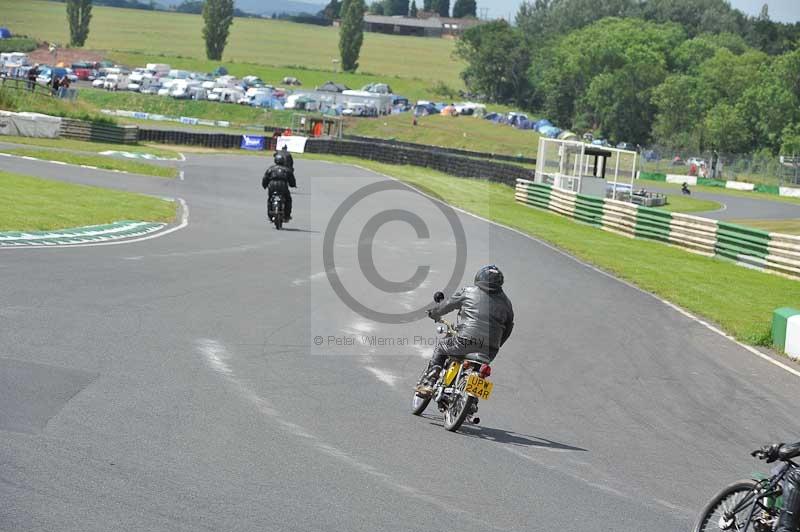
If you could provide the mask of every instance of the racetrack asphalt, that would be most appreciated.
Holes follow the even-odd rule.
[[[799,378],[759,358],[652,297],[519,234],[458,212],[467,240],[459,243],[437,204],[409,190],[387,190],[354,206],[345,216],[333,241],[335,271],[354,298],[382,312],[407,312],[422,307],[451,277],[459,244],[467,250],[465,284],[479,265],[494,261],[504,270],[517,318],[516,330],[493,366],[494,396],[481,404],[482,425],[446,433],[433,406],[422,418],[409,415],[411,390],[430,350],[433,325],[427,318],[404,324],[384,324],[353,312],[331,289],[322,252],[328,224],[350,194],[386,178],[352,167],[298,159],[294,221],[280,233],[266,224],[260,179],[267,161],[256,157],[188,155],[184,181],[103,172],[17,159],[0,159],[3,170],[185,199],[191,212],[188,228],[152,240],[110,247],[0,250],[0,513],[1,530],[105,531],[110,530],[331,531],[536,530],[661,532],[687,530],[701,507],[721,486],[766,466],[751,459],[747,452],[767,442],[796,439],[800,426],[796,412]],[[431,238],[419,237],[407,223],[392,221],[377,230],[372,245],[376,271],[393,282],[410,277],[419,265],[430,265],[429,277],[415,291],[387,294],[365,282],[358,257],[368,219],[386,212],[410,211],[426,222]]]

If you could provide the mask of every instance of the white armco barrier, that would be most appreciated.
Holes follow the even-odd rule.
[[[668,174],[666,176],[666,182],[669,183],[681,184],[686,183],[693,186],[697,184],[697,176],[678,175]]]
[[[741,182],[733,181],[726,181],[726,188],[729,189],[748,191],[753,191],[755,186],[754,184],[750,183]]]
[[[779,195],[782,196],[796,197],[800,197],[800,188],[784,187],[779,187]]]

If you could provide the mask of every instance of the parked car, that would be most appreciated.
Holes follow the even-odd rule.
[[[707,162],[703,159],[698,157],[691,157],[686,161],[686,165],[689,166],[695,165],[698,167],[705,166]]]
[[[284,77],[282,81],[283,84],[293,86],[300,86],[303,84],[295,77]]]
[[[95,88],[103,88],[105,83],[105,76],[100,76],[95,78],[92,82],[92,87]]]
[[[621,142],[616,145],[616,148],[624,150],[632,151],[636,151],[636,146],[630,143],[626,142]]]
[[[65,68],[57,67],[42,67],[36,80],[38,84],[43,85],[51,85],[53,78],[59,79],[67,75],[67,71]]]
[[[72,64],[71,68],[79,80],[88,81],[94,79],[97,75],[96,71],[93,64],[88,62],[77,62]]]

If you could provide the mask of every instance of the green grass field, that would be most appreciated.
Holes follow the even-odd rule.
[[[142,195],[87,186],[70,184],[4,172],[0,172],[0,189],[4,190],[0,197],[0,231],[26,231],[59,229],[101,224],[124,220],[170,222],[175,218],[176,203]]]
[[[716,323],[739,340],[755,345],[770,345],[771,314],[774,309],[800,300],[800,282],[778,276],[747,269],[726,261],[694,254],[656,242],[631,239],[585,225],[555,214],[521,205],[513,200],[513,189],[501,184],[458,178],[409,166],[394,166],[356,159],[323,157],[338,162],[357,164],[400,179],[451,204],[478,215],[517,229],[558,246],[579,258]],[[692,282],[675,283],[676,279],[691,279]]]
[[[418,118],[418,126],[413,126],[413,118],[409,113],[369,119],[352,119],[347,121],[346,133],[350,134],[381,138],[392,138],[400,141],[473,150],[476,151],[535,158],[537,154],[539,135],[532,131],[522,130],[473,117],[454,117],[438,115]]]
[[[126,159],[119,159],[106,156],[88,154],[54,150],[25,148],[7,150],[6,152],[14,155],[31,157],[39,159],[58,161],[76,165],[88,165],[107,170],[116,170],[143,175],[167,178],[173,178],[177,176],[177,168],[162,166]]]
[[[199,58],[204,58],[204,45],[201,34],[202,18],[197,15],[119,9],[95,6],[86,49],[137,53],[163,57],[158,62],[172,63],[168,57]],[[338,66],[331,61],[338,58],[338,29],[279,21],[235,18],[224,56],[223,64],[244,63],[281,67],[301,65],[305,68],[335,72]],[[455,45],[450,39],[414,38],[365,33],[360,61],[360,72],[376,75],[416,79],[422,85],[429,86],[438,80],[456,88],[463,87],[459,75],[463,64],[450,58]],[[18,34],[26,34],[41,40],[68,43],[68,33],[64,3],[36,0],[0,0],[0,10],[3,14],[3,24]],[[303,80],[303,72],[296,76]]]
[[[145,153],[164,158],[169,158],[178,159],[177,154],[175,150],[165,149],[161,147],[144,145],[139,144],[135,145],[127,144],[125,145],[83,141],[61,138],[52,139],[48,138],[21,137],[15,136],[0,136],[0,142],[22,145],[26,145],[64,150],[69,150],[83,152],[124,151],[134,153]]]

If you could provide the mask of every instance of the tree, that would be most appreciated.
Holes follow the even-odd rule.
[[[85,44],[88,37],[90,20],[91,20],[92,0],[67,0],[66,5],[67,15],[70,31],[70,46],[81,47]]]
[[[423,0],[423,11],[427,12],[431,12],[434,11],[434,1],[436,0]]]
[[[371,4],[368,9],[368,13],[375,15],[385,15],[385,6],[383,1],[376,1]]]
[[[709,113],[704,122],[706,140],[713,148],[723,152],[732,153],[744,153],[749,151],[752,147],[746,121],[739,109],[726,103],[718,103]]]
[[[322,11],[322,16],[327,19],[331,21],[339,19],[341,15],[342,2],[335,0],[331,0]]]
[[[409,15],[412,18],[417,18],[418,14],[418,9],[415,0],[412,0],[410,8]]]
[[[461,75],[470,91],[485,94],[490,101],[506,103],[514,102],[522,106],[528,86],[527,73],[530,63],[528,48],[517,30],[502,19],[468,29],[456,43],[455,55],[467,62],[467,67]]]
[[[407,16],[409,11],[409,0],[387,0],[385,6],[384,13],[389,16]]]
[[[363,29],[365,6],[363,0],[344,0],[342,8],[342,21],[340,31],[340,36],[339,47],[341,58],[342,69],[347,72],[355,72],[358,67],[358,60],[363,42]]]
[[[456,0],[453,6],[453,11],[452,15],[454,18],[477,17],[477,5],[476,0]]]
[[[662,84],[655,88],[651,99],[656,111],[655,120],[653,126],[653,139],[660,144],[679,149],[698,150],[700,145],[701,128],[707,105],[699,81],[696,76],[679,74],[675,74],[666,78]]]
[[[206,52],[208,60],[221,60],[225,46],[226,46],[230,27],[233,21],[234,11],[234,4],[233,0],[205,0],[202,14],[205,24],[203,30],[203,35],[206,45]]]
[[[432,0],[431,5],[431,10],[443,17],[448,17],[450,12],[450,0]]]

